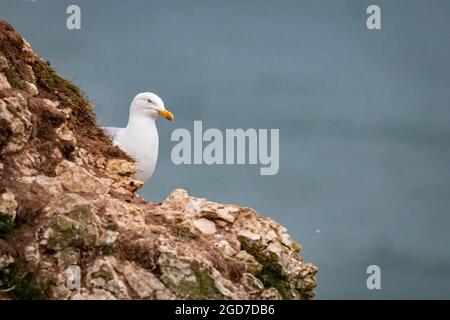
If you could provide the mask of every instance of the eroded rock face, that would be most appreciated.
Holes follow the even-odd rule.
[[[113,146],[95,122],[89,104],[80,94],[78,88],[57,76],[51,68],[34,53],[29,45],[5,21],[0,24],[0,289],[27,288],[20,291],[13,289],[7,292],[8,298],[85,299],[311,299],[315,294],[317,267],[304,262],[300,254],[300,246],[290,237],[285,228],[269,218],[263,218],[250,208],[217,203],[201,198],[191,197],[186,190],[176,189],[159,205],[144,201],[136,192],[143,184],[131,179],[136,167],[131,158]]]
[[[16,92],[0,100],[0,124],[3,137],[0,139],[3,140],[0,144],[0,154],[7,154],[19,151],[27,144],[31,131],[31,113],[26,107],[27,103],[23,95],[18,92]],[[4,84],[3,89],[8,88]],[[0,83],[2,78],[0,76]],[[0,89],[2,88],[0,84]]]

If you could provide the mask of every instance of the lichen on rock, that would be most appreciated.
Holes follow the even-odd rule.
[[[49,217],[49,226],[45,233],[45,237],[41,243],[46,245],[48,249],[55,250],[61,250],[68,247],[90,248],[98,245],[99,236],[99,232],[96,220],[98,219],[94,212],[94,208],[88,202],[78,195],[68,193],[54,200],[45,210]]]
[[[137,166],[130,157],[111,143],[110,139],[96,123],[90,104],[76,86],[58,76],[49,64],[35,54],[28,43],[6,22],[0,21],[0,290],[5,291],[0,298],[51,299],[311,299],[315,294],[317,267],[304,262],[300,252],[301,247],[291,238],[286,229],[270,218],[263,218],[250,208],[218,203],[205,199],[190,196],[186,190],[176,189],[159,205],[144,200],[136,192],[143,184],[132,179]]]

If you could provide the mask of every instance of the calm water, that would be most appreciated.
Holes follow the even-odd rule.
[[[192,195],[249,206],[287,226],[293,236],[302,244],[304,257],[320,267],[317,298],[448,298],[450,293],[450,66],[450,3],[446,1],[376,1],[382,7],[382,31],[370,32],[365,28],[366,8],[373,1],[151,1],[94,1],[76,1],[82,9],[82,31],[70,31],[65,28],[66,8],[72,1],[31,1],[3,0],[0,4],[0,17],[11,22],[42,56],[50,60],[59,73],[79,84],[96,105],[97,116],[102,123],[114,126],[125,126],[131,98],[140,91],[153,91],[162,96],[177,120],[173,123],[159,121],[161,148],[156,174],[141,193],[148,199],[159,202],[175,187],[187,188]],[[280,128],[280,170],[277,176],[259,176],[259,166],[174,166],[170,160],[170,133],[179,126],[193,130],[193,120],[202,120],[204,128]],[[380,265],[382,273],[382,291],[369,291],[366,287],[366,267],[372,264]]]

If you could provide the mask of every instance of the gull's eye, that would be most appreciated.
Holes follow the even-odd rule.
[[[147,100],[150,104],[154,104],[153,103],[151,99],[147,99]]]

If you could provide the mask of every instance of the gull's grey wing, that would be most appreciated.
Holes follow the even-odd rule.
[[[123,129],[124,128],[112,127],[104,127],[105,131],[110,135],[113,140],[114,140],[119,131]]]

